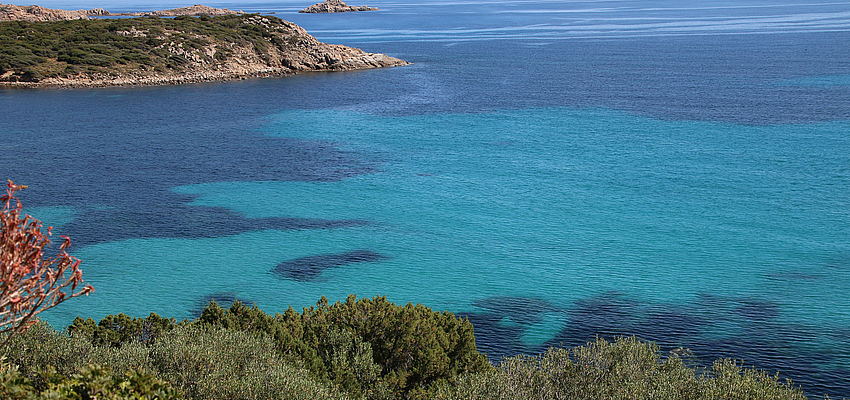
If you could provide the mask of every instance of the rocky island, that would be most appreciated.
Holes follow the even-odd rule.
[[[323,2],[313,5],[299,11],[299,13],[334,13],[343,12],[366,11],[377,11],[379,8],[369,7],[364,5],[359,7],[355,6],[349,6],[341,0],[327,0]]]
[[[252,14],[233,14],[220,16],[75,20],[58,22],[26,22],[20,21],[0,22],[0,87],[82,87],[177,84],[287,75],[304,71],[338,71],[408,65],[407,61],[346,46],[322,43],[295,24],[275,17]]]

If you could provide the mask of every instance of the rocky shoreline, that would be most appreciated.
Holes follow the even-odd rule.
[[[119,20],[129,26],[110,33],[127,40],[134,40],[138,43],[155,41],[158,45],[148,51],[160,54],[163,60],[182,60],[178,67],[153,68],[144,64],[113,64],[104,68],[84,69],[77,73],[55,73],[36,76],[23,70],[0,70],[0,88],[62,88],[185,84],[202,82],[238,80],[259,77],[287,76],[297,73],[315,71],[341,71],[409,65],[406,61],[378,53],[369,53],[357,48],[322,43],[296,24],[270,16],[243,14],[230,17],[229,24],[238,24],[235,32],[255,32],[255,39],[237,41],[218,37],[203,36],[199,31],[173,30],[166,25],[155,27],[143,24],[157,23],[150,20]],[[60,58],[50,58],[46,63],[63,68]],[[212,20],[203,21],[203,17],[194,23],[217,23]],[[160,23],[180,23],[175,20],[163,19]],[[106,24],[110,21],[95,21]]]
[[[342,71],[400,66],[411,64],[405,61],[378,53],[364,53],[358,57],[347,58],[331,68],[320,66],[316,68],[305,67],[301,68],[279,67],[271,67],[262,63],[244,63],[211,69],[201,69],[178,73],[165,74],[157,73],[152,74],[140,72],[116,75],[108,74],[95,74],[72,77],[55,77],[42,79],[37,82],[16,82],[0,81],[0,88],[87,88],[129,86],[156,86],[190,84],[208,82],[221,82],[259,78],[287,77],[299,73],[330,71]]]

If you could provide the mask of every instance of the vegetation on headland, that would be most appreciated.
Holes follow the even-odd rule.
[[[119,398],[256,399],[705,399],[762,399],[803,400],[806,396],[791,383],[728,360],[718,360],[711,369],[702,371],[687,367],[675,353],[662,357],[656,344],[623,337],[611,343],[601,339],[573,349],[554,348],[537,357],[515,356],[492,367],[475,348],[472,324],[447,312],[435,312],[421,305],[396,305],[381,297],[355,299],[330,304],[324,299],[299,313],[291,309],[273,316],[236,302],[226,310],[211,302],[196,321],[177,321],[152,314],[146,318],[132,318],[122,314],[109,316],[96,323],[91,319],[78,318],[62,333],[42,323],[14,338],[3,351],[4,363],[0,377],[0,397],[15,399],[29,398],[15,393],[55,393],[94,390]]]
[[[149,70],[181,70],[188,62],[186,55],[174,54],[166,49],[164,44],[183,49],[190,54],[195,54],[212,40],[236,43],[249,43],[263,46],[263,32],[255,25],[240,26],[243,18],[237,17],[196,18],[190,17],[180,17],[172,19],[150,18],[127,19],[77,20],[53,22],[36,22],[14,21],[0,23],[0,75],[12,71],[23,79],[35,80],[59,76],[68,77],[83,73],[105,73],[132,69]],[[227,54],[223,48],[218,54],[213,54],[212,58],[224,58]]]
[[[275,17],[252,14],[237,15],[164,18],[99,19],[43,22],[9,21],[0,23],[0,84],[28,83],[33,84],[51,82],[55,85],[152,84],[175,81],[221,80],[256,75],[282,75],[303,70],[343,70],[408,64],[403,61],[350,48],[321,43],[295,24]]]

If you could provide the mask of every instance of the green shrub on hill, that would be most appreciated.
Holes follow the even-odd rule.
[[[746,368],[731,360],[719,360],[708,371],[689,368],[674,354],[662,355],[657,345],[634,338],[620,338],[613,342],[601,340],[571,349],[553,348],[538,357],[518,356],[504,359],[495,369],[475,350],[470,322],[417,305],[397,306],[383,298],[357,299],[352,295],[343,303],[329,304],[326,298],[300,313],[291,310],[272,316],[237,302],[226,311],[212,302],[194,322],[157,317],[133,318],[121,314],[104,318],[99,324],[78,318],[65,334],[41,322],[12,340],[1,354],[5,363],[0,363],[0,396],[19,399],[96,389],[122,400],[127,387],[138,387],[137,393],[148,391],[193,399],[402,399],[421,398],[451,400],[469,399],[610,400],[630,399],[805,400],[802,390],[762,371]]]
[[[278,355],[270,338],[255,334],[206,325],[181,326],[165,335],[149,348],[151,361],[159,376],[181,390],[190,399],[287,399],[291,400],[342,399],[347,397],[335,388],[323,385],[310,378],[307,372],[287,363]]]
[[[226,312],[213,303],[203,311],[198,321],[227,328],[263,333],[274,338],[278,350],[289,360],[300,362],[320,379],[333,382],[356,397],[364,393],[368,397],[378,398],[391,395],[396,398],[424,396],[436,383],[453,380],[455,376],[467,372],[480,372],[491,368],[485,356],[476,350],[472,323],[447,312],[436,312],[420,304],[399,306],[380,296],[358,299],[352,295],[344,303],[329,304],[324,296],[315,307],[305,308],[301,314],[290,308],[282,314],[270,316],[255,308],[247,308],[237,301]]]
[[[173,318],[164,318],[154,313],[144,318],[133,318],[122,313],[117,315],[109,315],[96,324],[92,318],[85,319],[77,317],[69,327],[69,332],[86,337],[94,345],[108,345],[114,347],[118,347],[125,343],[132,342],[139,342],[147,344],[151,344],[162,334],[175,328],[179,323]]]
[[[571,399],[654,399],[676,400],[680,399],[755,400],[806,400],[802,391],[788,382],[780,382],[778,378],[757,370],[744,368],[732,360],[718,360],[710,370],[699,372],[685,366],[680,358],[674,355],[662,359],[657,345],[632,338],[619,338],[613,343],[600,339],[593,343],[573,349],[554,348],[537,357],[519,356],[505,359],[494,371],[463,376],[455,386],[443,385],[435,398],[445,400],[498,399],[536,399],[540,400]]]
[[[235,45],[249,45],[264,53],[272,42],[281,48],[292,44],[278,37],[278,33],[287,37],[289,28],[284,27],[282,20],[269,16],[264,17],[268,24],[262,26],[244,22],[254,14],[197,18],[186,16],[172,18],[142,18],[77,20],[49,22],[0,21],[0,75],[12,71],[16,79],[28,81],[49,77],[72,76],[82,72],[99,73],[146,70],[183,70],[189,62],[186,55],[211,63],[224,61],[232,55],[231,48]],[[215,55],[207,55],[206,47],[213,44]]]
[[[105,399],[119,400],[128,399],[181,399],[182,395],[167,382],[160,380],[143,368],[126,369],[124,373],[117,373],[109,368],[87,362],[90,348],[82,342],[74,340],[53,330],[47,324],[39,323],[20,336],[13,339],[14,343],[9,346],[12,350],[7,352],[0,363],[0,398],[7,400],[53,399],[60,400]],[[63,368],[63,372],[57,371],[57,366]],[[68,355],[81,357],[72,359]],[[38,345],[45,340],[42,347]]]
[[[2,350],[5,361],[17,366],[21,375],[32,381],[36,388],[43,390],[48,386],[39,373],[48,367],[61,375],[69,377],[90,362],[98,363],[98,361],[89,359],[93,348],[91,343],[83,338],[70,336],[56,331],[49,325],[43,322],[39,322],[20,335],[13,337],[10,341]]]
[[[336,387],[356,398],[414,398],[426,396],[441,382],[452,382],[459,374],[485,371],[491,368],[485,356],[476,350],[472,324],[447,312],[436,312],[420,304],[395,305],[383,297],[357,299],[352,295],[344,302],[330,303],[323,297],[317,304],[298,313],[291,308],[282,314],[271,316],[254,307],[247,307],[237,301],[226,311],[213,302],[192,322],[163,318],[155,314],[142,318],[133,318],[123,314],[106,316],[98,324],[91,319],[76,318],[68,330],[70,336],[55,332],[46,325],[39,325],[27,338],[37,338],[38,343],[23,343],[17,349],[37,347],[38,351],[10,351],[7,356],[18,364],[52,366],[67,376],[84,366],[79,360],[111,365],[117,375],[132,370],[148,370],[182,390],[191,398],[242,397],[246,393],[258,393],[259,387],[250,382],[279,382],[282,376],[297,376],[296,365],[306,369],[313,378],[302,377],[305,382],[311,379]],[[250,363],[264,363],[265,367],[248,369],[265,371],[259,376],[242,373]],[[196,386],[199,379],[207,386]],[[193,358],[208,353],[205,359]]]
[[[89,378],[97,380],[101,386],[107,387],[112,382],[123,387],[149,378],[168,383],[171,398],[210,399],[348,399],[335,387],[324,384],[309,376],[309,372],[281,358],[273,345],[272,339],[255,334],[202,324],[179,324],[158,336],[156,341],[144,342],[130,336],[126,342],[92,344],[89,337],[76,333],[70,335],[55,331],[48,324],[40,323],[13,339],[2,354],[9,366],[7,375],[0,375],[0,393],[22,391],[33,394],[34,398],[45,398],[51,391],[69,387],[86,386]],[[90,365],[109,365],[109,369],[91,369]],[[84,396],[79,398],[113,398],[109,397]]]
[[[31,380],[21,374],[16,366],[4,365],[0,367],[0,398],[7,400],[31,400],[35,399],[76,400],[104,399],[115,400],[137,400],[141,399],[154,400],[166,400],[182,398],[181,394],[167,383],[146,372],[136,371],[131,371],[122,377],[115,377],[109,369],[96,365],[87,365],[69,376],[65,376],[57,373],[48,367],[39,373],[39,377],[46,387],[38,390]]]

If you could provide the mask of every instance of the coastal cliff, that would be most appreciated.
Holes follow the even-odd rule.
[[[241,79],[252,77],[283,76],[304,71],[338,71],[408,65],[408,62],[379,53],[368,53],[356,48],[322,43],[296,24],[270,16],[243,14],[215,17],[202,17],[103,19],[54,22],[0,22],[0,87],[77,87],[174,84]]]
[[[299,13],[336,13],[343,12],[366,11],[376,11],[379,9],[377,8],[365,6],[350,6],[340,0],[327,0],[321,3],[315,4],[299,11]]]

